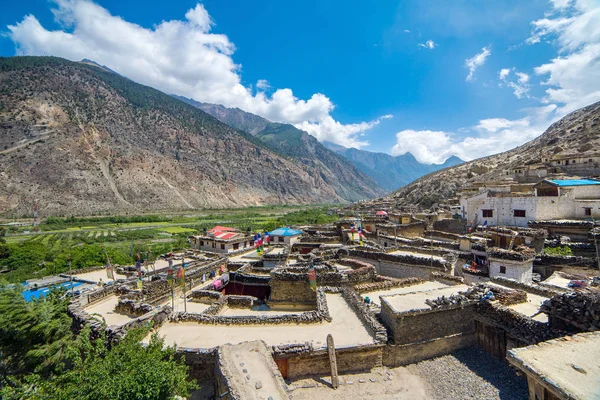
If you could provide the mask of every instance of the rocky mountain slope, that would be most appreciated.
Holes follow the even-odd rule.
[[[337,202],[379,194],[369,187],[354,187],[351,191],[353,197],[335,187],[320,170],[279,154],[251,135],[235,130],[202,111],[151,88],[140,85],[118,75],[92,65],[76,63],[53,57],[14,57],[0,59],[0,214],[31,215],[33,199],[38,199],[41,215],[74,215],[108,213],[138,213],[147,211],[296,203]]]
[[[173,96],[204,111],[230,126],[242,131],[247,132],[259,139],[269,147],[277,152],[300,162],[308,167],[318,170],[325,181],[332,185],[340,196],[346,199],[357,200],[380,195],[398,188],[398,185],[387,190],[382,189],[378,183],[347,160],[328,149],[314,137],[290,124],[273,123],[261,117],[236,108],[227,108],[221,105],[204,103],[178,96]]]
[[[545,165],[552,157],[567,155],[581,156],[585,155],[600,154],[600,101],[569,114],[549,127],[542,135],[527,143],[510,151],[478,159],[450,168],[429,174],[391,194],[386,198],[394,198],[400,204],[408,205],[413,204],[427,207],[436,202],[443,201],[456,196],[458,190],[473,183],[484,182],[489,183],[512,179],[512,169],[535,164]],[[565,170],[558,173],[573,174],[574,171]]]
[[[460,164],[465,162],[458,157],[452,156],[442,164],[420,164],[410,152],[400,156],[392,156],[388,154],[348,148],[338,145],[330,143],[325,143],[325,146],[348,159],[351,162],[361,171],[371,177],[382,187],[387,190],[393,191],[414,181],[422,176],[435,171]]]

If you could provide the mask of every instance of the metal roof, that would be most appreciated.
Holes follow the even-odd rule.
[[[548,180],[548,183],[549,182],[556,185],[560,187],[576,186],[599,185],[600,185],[600,181],[589,179],[571,179],[569,180]]]
[[[300,230],[296,230],[288,228],[289,227],[285,227],[283,228],[279,228],[270,232],[269,231],[269,235],[274,236],[285,236],[283,237],[292,236],[296,236],[301,234],[302,233]]]

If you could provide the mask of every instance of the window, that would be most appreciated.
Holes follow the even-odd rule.
[[[213,241],[212,246],[213,249],[214,247],[215,249],[216,245]]]
[[[500,266],[500,273],[505,274],[506,274],[506,267],[504,266]]]
[[[225,248],[225,244],[221,244],[220,247],[223,251]]]
[[[239,243],[234,243],[233,245],[233,249],[236,250],[240,249],[239,248]]]
[[[200,246],[204,246],[204,241],[200,241]]]
[[[384,242],[384,247],[388,247],[388,243],[386,242]]]
[[[284,237],[280,236],[278,238],[278,242],[284,242]]]
[[[572,164],[575,164],[576,162],[576,160],[572,160]]]
[[[591,159],[589,159],[590,164],[592,162],[594,161]]]
[[[519,210],[515,209],[514,212],[514,217],[526,217],[526,210]]]
[[[493,210],[489,209],[485,209],[481,211],[484,218],[489,218],[493,217]]]
[[[584,212],[585,216],[591,216],[591,208],[584,208]]]

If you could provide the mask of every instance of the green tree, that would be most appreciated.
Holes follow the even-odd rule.
[[[5,237],[6,233],[6,229],[4,228],[0,228],[0,259],[4,259],[9,257],[10,252],[9,251],[8,245],[6,243]]]
[[[27,303],[18,288],[5,286],[0,288],[0,352],[4,375],[20,375],[25,373],[34,372],[43,376],[62,371],[64,367],[64,357],[67,346],[73,338],[71,330],[71,320],[67,313],[67,300],[63,297],[64,291],[53,291],[43,298]]]

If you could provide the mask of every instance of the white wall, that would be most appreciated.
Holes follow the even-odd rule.
[[[519,282],[531,282],[532,278],[533,260],[523,262],[490,258],[489,273],[490,277],[502,277],[515,280]],[[500,267],[502,266],[506,267],[506,273],[500,273]]]

